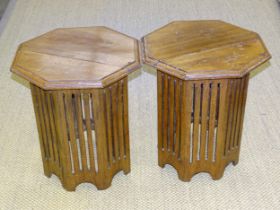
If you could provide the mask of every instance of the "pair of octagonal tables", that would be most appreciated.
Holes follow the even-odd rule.
[[[39,135],[44,172],[49,177],[53,174],[58,176],[66,190],[73,191],[79,183],[88,182],[95,184],[98,189],[106,189],[111,185],[112,177],[121,169],[125,174],[130,172],[130,160],[128,114],[128,74],[141,66],[142,61],[157,69],[158,136],[158,163],[162,168],[166,164],[172,164],[177,171],[179,178],[184,181],[189,181],[193,175],[199,172],[209,172],[214,180],[221,178],[227,163],[237,164],[239,159],[240,145],[249,76],[250,71],[269,59],[270,55],[258,34],[224,22],[223,21],[175,21],[147,35],[140,41],[106,27],[67,28],[54,30],[21,44],[16,54],[11,70],[16,74],[28,80],[30,84]]]

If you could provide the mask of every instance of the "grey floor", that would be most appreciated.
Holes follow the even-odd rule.
[[[2,16],[4,13],[8,5],[9,1],[10,0],[0,0],[0,21],[2,17]]]

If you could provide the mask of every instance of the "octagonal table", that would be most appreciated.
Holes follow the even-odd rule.
[[[67,28],[54,30],[29,41],[22,43],[18,50],[10,71],[26,79],[30,82],[41,148],[42,157],[45,175],[49,177],[54,173],[59,177],[65,189],[71,191],[80,183],[87,182],[95,184],[98,189],[104,189],[110,186],[112,178],[118,171],[122,170],[127,174],[130,170],[129,136],[128,127],[128,110],[127,75],[139,67],[138,41],[106,27],[87,27],[83,28]]]
[[[232,161],[235,166],[239,159],[243,121],[246,101],[249,73],[258,66],[268,60],[270,56],[259,35],[251,31],[220,21],[209,21],[175,21],[143,37],[142,42],[144,59],[145,63],[157,68],[158,114],[158,162],[161,167],[168,163],[175,167],[181,180],[189,181],[193,175],[199,172],[209,172],[214,180],[222,177],[226,165]]]

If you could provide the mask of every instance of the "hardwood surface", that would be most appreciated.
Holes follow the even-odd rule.
[[[28,80],[32,83],[44,89],[54,89],[99,88],[104,87],[124,77],[130,72],[136,69],[140,66],[139,56],[138,41],[130,37],[105,27],[98,27],[76,28],[66,28],[54,30],[21,44],[18,50],[12,66],[11,71]]]
[[[258,34],[230,24],[217,20],[206,20],[204,21],[175,21],[165,26],[150,33],[142,38],[142,43],[144,62],[164,72],[182,79],[201,79],[224,78],[234,78],[244,76],[256,67],[270,58],[270,55]]]
[[[145,36],[142,40],[142,45],[144,62],[157,68],[158,112],[158,163],[162,168],[166,164],[170,164],[177,170],[179,178],[184,181],[189,181],[197,172],[209,172],[214,180],[222,177],[225,168],[231,161],[235,166],[239,159],[239,155],[249,76],[250,71],[271,57],[258,34],[221,21],[175,21]]]
[[[31,83],[31,88],[41,148],[41,151],[45,175],[49,177],[53,174],[59,177],[64,188],[69,191],[74,191],[77,185],[81,183],[88,182],[95,184],[98,189],[105,189],[110,186],[114,175],[121,170],[126,174],[130,172],[129,138],[128,127],[128,109],[127,86],[127,77],[126,77],[105,88],[100,89],[66,90],[61,91],[53,90],[44,90]],[[92,122],[95,125],[93,130]]]
[[[60,179],[64,188],[69,191],[74,191],[78,184],[88,182],[95,184],[98,189],[105,189],[110,186],[114,175],[119,171],[123,170],[125,174],[130,172],[129,136],[128,125],[128,111],[127,78],[128,73],[136,69],[140,65],[138,41],[125,35],[105,27],[89,27],[87,28],[70,28],[54,30],[20,45],[12,66],[12,72],[27,79],[30,83],[40,142],[41,152],[45,175],[49,177],[53,174],[57,175]]]
[[[140,65],[138,41],[104,27],[58,29],[22,44],[19,48],[11,70],[31,82],[33,99],[40,139],[45,175],[57,174],[66,190],[74,190],[79,183],[90,182],[96,185],[98,189],[109,188],[113,175],[121,169],[126,173],[130,172],[127,96],[127,74]],[[226,165],[230,162],[238,163],[247,89],[250,71],[271,57],[257,34],[220,21],[176,21],[144,37],[142,41],[144,62],[158,68],[158,149],[159,165],[171,164],[177,169],[180,179],[187,181],[196,173],[204,171],[211,173],[214,179],[220,178]]]

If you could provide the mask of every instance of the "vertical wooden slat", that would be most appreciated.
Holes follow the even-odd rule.
[[[76,93],[78,94],[75,94],[75,103],[77,118],[78,133],[79,139],[79,143],[81,155],[82,169],[84,171],[88,169],[87,162],[86,152],[85,141],[84,135],[83,122],[82,110],[81,103],[82,98],[80,93]]]
[[[114,139],[113,137],[114,144],[114,148],[115,156],[116,160],[119,160],[120,156],[119,151],[119,142],[118,125],[118,118],[117,120],[118,112],[118,100],[117,96],[118,90],[118,84],[114,84],[112,87],[112,105],[113,123],[113,133]]]
[[[194,98],[194,112],[193,129],[193,159],[192,157],[193,161],[194,162],[199,159],[198,155],[199,153],[198,148],[199,150],[198,144],[200,139],[199,138],[199,130],[200,118],[200,114],[201,92],[201,87],[200,83],[193,83],[194,85],[194,93],[195,91]]]
[[[176,103],[176,109],[175,113],[176,119],[176,132],[175,149],[175,154],[176,154],[178,159],[180,159],[180,149],[181,127],[181,94],[182,96],[181,89],[182,83],[178,78],[176,81],[176,89],[175,93],[176,93],[175,99]]]
[[[67,116],[70,114],[66,111],[65,106],[65,101],[64,94],[61,92],[56,92],[54,95],[55,112],[55,119],[57,130],[56,128],[58,140],[60,147],[61,160],[63,177],[66,177],[73,173],[72,172],[71,162],[70,153],[68,145],[68,134],[66,121],[67,121],[66,115]],[[68,184],[72,182],[69,180],[64,181]]]
[[[112,135],[112,118],[111,101],[111,90],[109,87],[105,89],[106,101],[106,121],[107,127],[106,131],[107,133],[108,143],[109,159],[110,166],[111,166],[113,161],[115,157],[113,151],[113,142]]]
[[[51,134],[49,118],[48,109],[47,111],[46,95],[45,91],[40,91],[40,94],[43,116],[45,124],[46,139],[46,143],[48,148],[49,160],[50,158],[53,162],[53,154],[54,156],[53,148],[53,144]]]
[[[220,81],[217,81],[217,96],[216,105],[215,122],[214,139],[213,150],[213,154],[212,159],[215,163],[216,161],[217,146],[218,130],[218,123],[219,115],[220,103],[221,89],[221,85]],[[221,158],[223,155],[224,154],[220,154]]]
[[[235,135],[237,123],[238,111],[239,96],[240,92],[240,85],[241,79],[236,79],[236,83],[235,98],[234,108],[233,113],[234,113],[232,126],[231,141],[231,146],[229,146],[233,149],[235,146]]]
[[[94,151],[93,151],[95,166],[95,171],[97,174],[99,169],[98,164],[98,157],[99,159],[97,152],[97,144],[96,133],[96,129],[95,124],[96,124],[95,120],[94,107],[94,99],[95,101],[92,90],[90,93],[91,112],[92,116],[92,122],[95,132],[92,140],[93,146]],[[105,110],[105,108],[103,109]],[[104,112],[105,115],[105,111]]]
[[[236,98],[237,90],[237,80],[239,79],[234,79],[233,82],[233,97],[231,111],[230,110],[231,115],[229,119],[230,123],[230,128],[228,128],[229,130],[229,140],[228,151],[231,151],[232,150],[232,146],[233,138],[232,138],[234,130],[234,125],[235,109]]]
[[[120,157],[122,161],[124,158],[124,140],[123,135],[124,137],[123,130],[123,81],[122,79],[119,83],[118,94],[117,92],[118,102],[118,118],[117,116],[118,122],[118,131],[119,137],[118,135],[119,141],[119,145]]]
[[[248,86],[249,78],[249,74],[248,74],[243,78],[244,82],[243,90],[244,92],[243,91],[242,106],[242,110],[241,114],[240,125],[238,137],[238,141],[237,146],[240,146],[242,134],[243,126],[244,117],[245,113],[245,109],[247,96]]]
[[[38,130],[40,145],[42,161],[43,161],[43,165],[45,173],[48,173],[49,169],[48,170],[48,165],[46,161],[46,156],[45,145],[44,138],[42,130],[41,118],[40,111],[39,97],[36,85],[30,84],[32,95],[33,104],[35,113],[36,121]]]
[[[107,109],[106,94],[106,88],[104,88],[102,92],[103,92],[102,94],[102,98],[104,106],[104,111],[105,119],[104,117],[106,128],[106,147],[107,145],[106,149],[107,159],[108,168],[110,168],[112,163],[112,158],[110,162],[110,155],[111,157],[109,147],[108,131],[109,130],[107,126],[108,125],[107,120]]]
[[[51,133],[50,123],[49,116],[48,108],[46,98],[47,98],[47,94],[46,91],[41,91],[42,108],[43,108],[44,117],[46,133],[47,137],[47,141],[49,153],[49,160],[50,158],[53,162],[54,160],[54,154],[53,145],[53,141]]]
[[[192,115],[193,97],[193,86],[191,82],[186,82],[186,88],[187,88],[185,97],[187,97],[186,104],[186,124],[186,150],[185,152],[187,153],[186,156],[187,159],[185,160],[188,162],[190,162],[191,158],[190,156],[192,148],[191,141],[192,140],[191,133],[191,123]]]
[[[168,131],[168,77],[165,73],[164,75],[163,82],[164,87],[163,94],[163,132],[163,147],[164,151],[167,151],[168,137],[167,133]]]
[[[227,97],[228,93],[228,89],[230,86],[228,88],[229,83],[227,80],[221,80],[220,85],[220,92],[218,117],[217,128],[217,138],[216,146],[217,144],[216,155],[215,160],[219,161],[221,163],[220,161],[224,154],[226,143],[226,135],[227,123],[228,108],[229,98]]]
[[[54,122],[53,111],[51,95],[51,93],[47,93],[46,97],[46,101],[47,107],[49,118],[50,128],[52,141],[53,147],[53,154],[54,154],[53,156],[55,161],[58,161],[58,157],[57,140],[55,126]]]
[[[46,124],[45,117],[44,117],[45,115],[43,105],[44,107],[43,103],[42,94],[43,90],[40,90],[40,88],[36,88],[37,93],[38,97],[39,112],[40,116],[40,121],[43,137],[44,146],[45,152],[45,158],[48,159],[50,158],[50,153],[48,141],[47,129]]]
[[[85,116],[86,128],[88,144],[89,156],[90,164],[90,168],[94,173],[95,171],[94,154],[93,141],[92,137],[91,122],[90,109],[90,105],[89,94],[85,94],[83,95],[84,101]]]
[[[110,175],[106,172],[107,170],[107,166],[106,147],[107,149],[106,141],[105,136],[106,138],[106,133],[105,114],[104,110],[105,110],[103,98],[103,90],[99,89],[95,89],[92,93],[93,109],[95,128],[96,141],[98,162],[98,171],[99,179],[101,180],[108,181],[107,176]],[[103,184],[106,185],[106,183]]]
[[[59,167],[61,166],[61,162],[60,147],[59,136],[58,138],[57,131],[58,127],[55,125],[57,125],[55,111],[55,103],[54,99],[55,91],[53,91],[51,95],[50,93],[50,98],[51,110],[51,114],[53,119],[54,129],[54,133],[56,145],[57,153],[58,161],[57,159]]]
[[[207,135],[207,131],[208,115],[209,97],[209,83],[210,82],[206,81],[203,83],[203,87],[202,92],[203,92],[202,99],[203,104],[202,102],[201,123],[201,134],[200,155],[200,160],[205,160],[206,147]]]
[[[67,126],[68,124],[68,130],[70,141],[71,146],[72,158],[74,169],[74,173],[78,173],[80,169],[79,167],[78,152],[77,148],[76,137],[74,121],[74,113],[72,97],[72,93],[68,92],[66,93],[65,94],[65,109],[66,115],[65,115]]]
[[[168,134],[169,141],[168,150],[172,152],[173,152],[174,148],[174,81],[173,77],[171,77],[169,83],[169,116],[168,122],[169,126],[169,136]]]
[[[235,129],[234,136],[234,147],[237,147],[238,140],[238,136],[240,128],[241,115],[242,111],[242,103],[243,97],[244,83],[244,79],[243,77],[240,81],[239,90],[238,105],[237,112],[237,116]]]
[[[123,127],[124,133],[124,137],[125,149],[125,153],[127,170],[131,170],[130,169],[130,152],[129,135],[129,125],[128,121],[129,117],[128,110],[128,88],[127,86],[128,80],[126,76],[123,80],[123,111],[124,115],[123,117],[123,121],[124,129]],[[129,171],[125,171],[127,172]]]
[[[185,160],[187,164],[190,160],[190,146],[191,122],[192,102],[192,97],[188,97],[191,96],[192,96],[192,83],[190,82],[183,82],[183,84],[182,89],[183,87],[182,96],[182,101],[181,130],[181,146],[182,144],[181,150],[182,160]]]
[[[224,154],[227,155],[228,151],[229,151],[230,143],[230,138],[232,123],[232,113],[234,101],[234,95],[235,85],[233,80],[229,80],[228,97],[229,97],[228,102],[228,111],[227,124],[226,133],[226,137],[225,141],[226,141]]]
[[[213,157],[214,138],[215,125],[216,117],[216,110],[217,104],[216,106],[217,100],[217,83],[214,83],[213,81],[211,88],[211,93],[210,110],[209,128],[208,143],[208,153],[207,151],[208,157],[208,159],[210,162]]]
[[[230,110],[229,112],[230,114],[228,128],[228,134],[227,132],[228,138],[228,146],[227,148],[229,152],[232,148],[231,147],[233,139],[232,138],[232,134],[234,131],[234,126],[233,128],[234,123],[235,109],[235,105],[237,89],[237,79],[233,79],[232,94],[232,98]]]
[[[187,89],[186,81],[183,81],[182,83],[181,108],[181,128],[180,145],[180,153],[181,159],[184,163],[187,162],[188,153],[187,146],[187,140],[188,142],[187,135],[187,97],[187,92],[186,87]]]
[[[162,93],[163,87],[163,74],[159,71],[157,71],[157,95],[158,101],[157,99],[158,115],[158,155],[160,159],[161,152],[163,148],[163,134],[162,136],[163,128],[163,117],[162,119],[163,113],[163,91]]]

